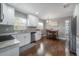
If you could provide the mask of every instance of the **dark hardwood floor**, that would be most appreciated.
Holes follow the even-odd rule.
[[[35,46],[34,46],[31,48],[20,53],[20,56],[65,56],[65,41],[60,40],[56,39],[48,39],[45,37],[40,40],[36,42],[35,41]]]

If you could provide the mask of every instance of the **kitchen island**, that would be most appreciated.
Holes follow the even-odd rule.
[[[16,39],[12,39],[14,40],[9,40],[1,42],[0,43],[0,56],[19,56],[19,43],[21,42]]]

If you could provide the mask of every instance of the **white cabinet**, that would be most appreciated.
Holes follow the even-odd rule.
[[[31,37],[30,33],[22,34],[24,33],[20,34],[17,34],[16,36],[16,40],[17,38],[20,42],[20,47],[28,44],[31,42]]]
[[[30,27],[37,27],[39,19],[35,16],[32,15],[28,15],[27,22],[27,26]]]
[[[2,8],[1,7],[2,12],[1,10],[2,14],[2,22],[0,22],[0,24],[7,24],[7,19],[8,21],[7,14],[8,14],[7,11],[7,5],[3,4],[1,4]]]
[[[41,37],[41,31],[37,31],[35,34],[35,39],[36,41],[41,39],[42,35]]]
[[[44,26],[43,22],[38,22],[37,30],[38,29],[43,30]]]
[[[2,16],[3,18],[1,23],[0,21],[0,24],[13,25],[14,25],[14,19],[15,21],[14,17],[15,19],[14,14],[14,8],[5,4],[2,4]]]
[[[0,56],[19,56],[19,47],[15,47],[17,48],[14,48],[7,50],[4,52],[0,53]]]
[[[12,39],[14,40],[11,40],[0,42],[0,56],[19,56],[19,44],[20,42],[16,39]]]
[[[8,21],[8,25],[14,25],[15,18],[14,15],[15,12],[13,7],[7,6],[7,11],[8,15],[7,13]]]
[[[24,18],[20,16],[16,16],[15,24],[14,25],[14,29],[17,30],[26,30],[26,18]]]

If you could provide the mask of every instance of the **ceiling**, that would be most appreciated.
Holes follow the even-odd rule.
[[[62,3],[13,3],[11,4],[10,2],[10,5],[14,6],[15,8],[25,13],[30,13],[38,16],[39,18],[44,19],[51,19],[55,18],[64,17],[71,16],[73,13],[74,4],[71,4],[67,5],[67,6],[65,9],[64,6],[66,6],[66,4]]]

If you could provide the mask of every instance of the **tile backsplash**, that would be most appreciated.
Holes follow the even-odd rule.
[[[0,34],[5,33],[9,33],[14,32],[14,26],[12,25],[1,25],[0,23]]]

